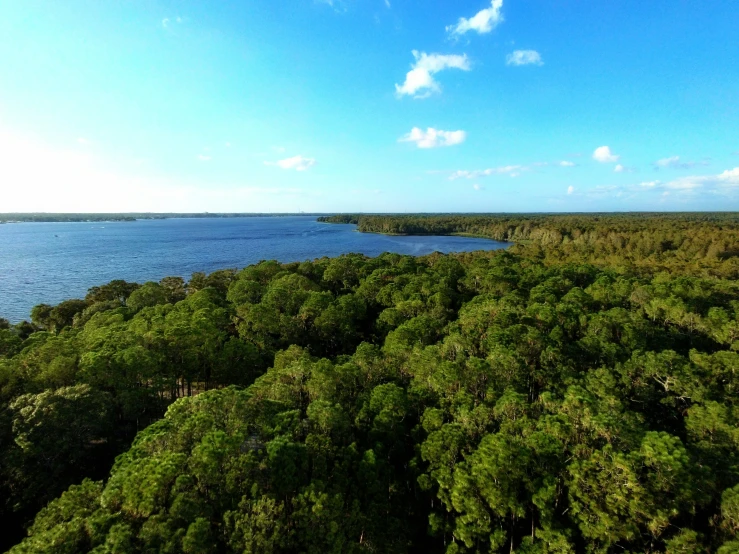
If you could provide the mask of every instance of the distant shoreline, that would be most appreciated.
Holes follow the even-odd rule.
[[[654,217],[671,219],[687,217],[693,219],[698,218],[705,219],[717,216],[734,216],[739,222],[739,211],[690,211],[688,212],[517,212],[475,212],[373,213],[366,213],[346,215],[334,212],[260,213],[218,213],[202,212],[198,213],[154,212],[86,213],[20,212],[0,213],[0,224],[11,223],[28,223],[41,222],[45,223],[80,222],[132,222],[140,220],[185,219],[213,219],[271,217],[294,217],[298,216],[317,217],[320,223],[350,223],[357,224],[360,217],[377,217],[408,218],[415,217],[428,218],[444,216],[466,218],[481,217],[525,219],[547,217],[585,216],[592,217]],[[491,238],[483,235],[459,233],[459,236]],[[415,233],[400,233],[397,235],[421,235]],[[394,234],[380,231],[380,234]],[[427,235],[439,235],[433,232]],[[448,235],[458,233],[443,233]]]
[[[206,213],[150,213],[90,214],[36,213],[0,213],[0,224],[9,223],[63,223],[72,222],[76,223],[93,222],[131,222],[142,220],[187,219],[218,219],[264,217],[293,217],[297,216],[316,217],[331,215],[326,213]]]

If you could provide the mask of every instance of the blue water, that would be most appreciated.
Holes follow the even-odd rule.
[[[28,318],[32,307],[40,303],[55,304],[70,298],[83,298],[90,287],[119,279],[136,282],[156,281],[166,276],[181,276],[187,279],[193,272],[242,267],[267,259],[285,262],[299,261],[354,252],[375,256],[387,251],[421,256],[433,252],[455,252],[504,248],[507,244],[484,239],[441,236],[391,236],[357,233],[354,225],[317,223],[315,216],[280,217],[142,220],[134,222],[78,223],[21,223],[0,225],[0,316],[15,322]]]

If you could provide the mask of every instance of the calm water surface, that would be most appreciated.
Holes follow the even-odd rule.
[[[404,254],[423,255],[435,252],[456,252],[505,248],[507,243],[475,238],[438,236],[402,237],[357,233],[354,225],[318,223],[315,217],[289,217],[140,220],[135,222],[73,223],[24,223],[0,225],[0,316],[15,322],[28,318],[32,307],[40,303],[56,304],[66,299],[84,297],[88,288],[118,279],[141,283],[169,276],[181,276],[187,279],[194,272],[243,267],[269,258],[284,262],[300,261],[355,252],[375,256],[387,251]]]

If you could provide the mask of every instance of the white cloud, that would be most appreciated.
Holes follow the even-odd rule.
[[[567,194],[570,195],[572,195],[575,191],[575,190],[574,186],[569,186],[567,190]]]
[[[664,197],[669,196],[678,200],[689,201],[696,201],[702,198],[715,198],[719,196],[730,197],[735,201],[739,195],[739,167],[723,172],[717,175],[700,175],[688,176],[665,182],[660,180],[647,181],[636,184],[617,186],[602,186],[591,189],[586,194],[590,196],[610,196],[630,198],[636,198],[644,194],[658,195]]]
[[[732,186],[739,185],[739,167],[730,170],[726,170],[716,177],[721,182],[725,184],[729,184]]]
[[[477,191],[484,190],[484,187],[478,184],[474,184],[473,187],[473,189]]]
[[[177,16],[173,19],[168,18],[170,17],[166,17],[162,19],[161,24],[164,29],[168,29],[170,28],[172,23],[181,24],[185,21],[184,20],[181,16]]]
[[[231,143],[229,142],[225,142],[225,146],[226,148],[230,148],[231,147]]]
[[[316,164],[316,160],[312,158],[307,158],[300,155],[273,162],[264,161],[264,165],[276,166],[288,170],[305,171]]]
[[[199,154],[197,157],[198,160],[204,162],[208,162],[212,160],[212,157],[207,155]]]
[[[673,157],[664,158],[659,160],[655,162],[655,166],[663,168],[672,166],[679,163],[681,157],[677,156],[671,156]]]
[[[466,138],[466,132],[461,130],[453,131],[448,131],[438,130],[430,127],[425,131],[415,126],[411,131],[399,139],[399,142],[414,142],[420,148],[427,148],[446,147],[460,144],[464,142]]]
[[[543,61],[540,54],[534,50],[516,50],[507,56],[505,64],[514,66],[533,65],[543,65]]]
[[[595,160],[601,163],[614,163],[619,160],[620,156],[614,155],[611,151],[609,146],[603,146],[596,148],[592,156],[594,160]]]
[[[673,169],[691,169],[697,166],[705,166],[709,164],[705,160],[701,162],[689,161],[686,162],[681,160],[680,156],[673,156],[657,160],[654,164],[656,169],[668,168]]]
[[[530,168],[519,165],[509,165],[494,168],[490,168],[482,170],[459,170],[452,173],[449,178],[453,180],[461,178],[474,179],[487,176],[507,174],[513,177],[519,176],[521,171],[526,171]]]
[[[676,190],[689,190],[702,189],[724,191],[731,189],[739,189],[739,167],[730,170],[726,170],[720,174],[716,175],[700,176],[692,176],[684,177],[662,184],[664,188]]]
[[[475,31],[480,34],[488,33],[504,20],[501,11],[503,4],[503,0],[492,0],[491,7],[482,10],[470,18],[461,17],[456,25],[450,25],[446,27],[447,32],[457,36],[463,35],[469,31]]]
[[[314,2],[320,4],[324,4],[334,9],[335,12],[340,13],[344,13],[348,11],[347,5],[344,0],[314,0]]]
[[[623,173],[626,169],[622,164],[617,164],[614,168],[614,172],[619,173]]]
[[[387,8],[391,8],[391,4],[389,0],[384,0],[385,5]]]
[[[411,69],[407,74],[403,85],[395,85],[397,96],[409,95],[419,98],[425,98],[436,92],[440,92],[441,88],[438,83],[434,80],[433,75],[445,69],[459,69],[465,71],[470,71],[470,64],[466,55],[452,55],[428,54],[414,50],[412,54],[416,60]]]
[[[574,167],[576,164],[573,162],[565,160],[561,161],[560,161],[558,165],[562,167]]]

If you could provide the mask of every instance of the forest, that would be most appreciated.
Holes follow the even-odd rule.
[[[598,214],[594,215],[340,216],[324,219],[328,223],[356,223],[363,232],[477,235],[515,243],[507,250],[414,257],[388,253],[372,258],[357,254],[293,263],[266,261],[250,266],[140,284],[116,281],[91,288],[85,298],[34,307],[29,323],[0,322],[0,550],[12,553],[487,553],[739,553],[739,214]]]
[[[567,261],[592,263],[602,267],[620,267],[629,266],[630,270],[648,274],[660,270],[685,274],[739,278],[739,218],[734,212],[664,213],[551,214],[439,215],[342,215],[318,217],[319,222],[357,224],[359,232],[411,235],[469,235],[516,243],[515,251],[542,258],[549,264]]]

